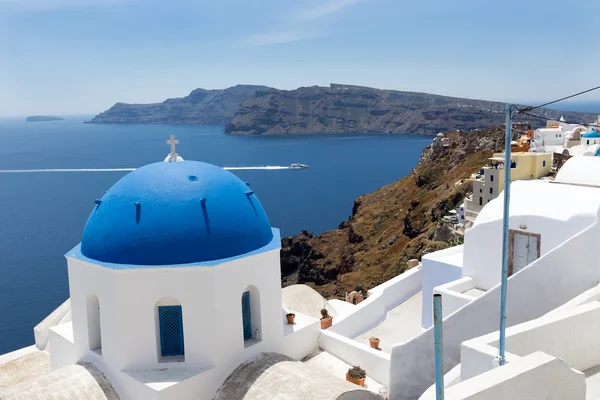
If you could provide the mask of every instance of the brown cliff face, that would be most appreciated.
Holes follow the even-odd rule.
[[[349,220],[342,222],[337,229],[314,235],[304,231],[297,235],[283,239],[281,253],[283,286],[302,282],[308,284],[327,297],[342,297],[346,291],[369,289],[405,271],[409,259],[420,258],[422,254],[450,246],[439,224],[441,217],[461,203],[466,195],[472,188],[468,181],[461,184],[455,184],[479,169],[494,152],[502,150],[504,129],[501,127],[467,133],[463,131],[458,139],[447,148],[435,149],[425,148],[420,161],[411,174],[372,193],[361,196],[355,200]]]
[[[435,133],[452,129],[471,130],[505,123],[504,104],[499,102],[450,97],[431,94],[378,89],[348,85],[333,84],[329,87],[304,87],[289,91],[272,89],[257,91],[255,95],[247,98],[241,104],[231,122],[226,125],[225,132],[231,134],[247,135],[331,133]],[[559,118],[562,114],[567,120],[582,121],[590,121],[597,118],[591,114],[565,112],[541,108],[535,112],[549,118]],[[530,119],[535,126],[542,126],[546,123],[541,119]]]

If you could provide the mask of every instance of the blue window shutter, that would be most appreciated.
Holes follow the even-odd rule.
[[[250,291],[245,291],[242,296],[242,305],[243,327],[243,334],[244,340],[248,340],[252,338],[251,314],[250,297]]]
[[[162,356],[180,356],[184,355],[184,341],[182,317],[182,308],[179,306],[158,306],[159,318],[161,352]]]

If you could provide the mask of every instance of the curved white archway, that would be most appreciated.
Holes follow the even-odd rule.
[[[260,294],[257,287],[253,285],[249,285],[243,292],[241,298],[242,327],[243,339],[246,345],[261,341],[262,335],[261,317],[260,298]]]
[[[98,298],[95,294],[88,295],[86,300],[87,306],[87,317],[88,337],[88,341],[89,349],[96,352],[102,354],[101,326],[100,317],[100,306]]]

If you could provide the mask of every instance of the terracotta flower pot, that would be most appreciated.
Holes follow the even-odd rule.
[[[320,319],[321,329],[325,329],[331,326],[332,325],[333,317],[330,316],[330,317]]]
[[[294,324],[295,314],[291,313],[287,313],[289,314],[286,314],[287,323],[290,324]]]
[[[350,382],[360,386],[363,387],[365,382],[365,378],[356,379],[352,378],[347,374],[346,375],[346,380]]]
[[[371,339],[370,337],[369,341],[370,343],[370,347],[374,349],[379,349],[380,340],[379,338]]]

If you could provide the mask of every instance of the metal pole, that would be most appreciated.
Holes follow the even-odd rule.
[[[504,198],[503,221],[502,264],[501,290],[500,309],[500,327],[499,350],[499,365],[502,366],[505,362],[505,341],[506,319],[506,299],[507,289],[508,267],[509,214],[510,196],[511,168],[511,152],[512,130],[512,106],[507,103],[505,108],[506,114],[505,144],[504,181]]]
[[[434,330],[435,361],[436,394],[436,400],[444,400],[444,386],[443,363],[443,340],[442,317],[442,298],[441,294],[433,294]]]

